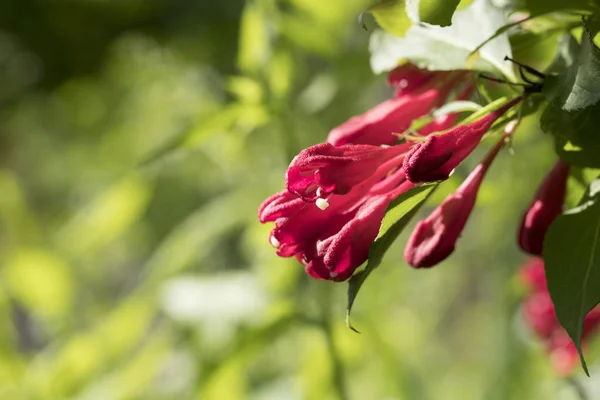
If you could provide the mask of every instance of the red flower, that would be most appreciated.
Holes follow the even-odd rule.
[[[425,220],[418,222],[408,241],[404,251],[404,256],[407,263],[412,266],[418,268],[432,267],[445,259],[454,251],[455,245],[467,221],[474,206],[480,185],[491,163],[505,142],[504,135],[486,157],[471,173],[456,191],[445,199]],[[510,128],[515,129],[516,124]]]
[[[526,323],[537,337],[543,341],[545,349],[549,353],[555,370],[561,376],[568,376],[577,364],[579,356],[576,348],[568,334],[561,326],[557,319],[552,301],[547,290],[543,260],[538,257],[533,257],[524,264],[519,273],[521,279],[529,289],[529,293],[525,299],[522,308],[523,315]],[[600,328],[600,307],[596,307],[587,314],[584,320],[584,326],[581,340],[584,347],[588,339]]]
[[[328,207],[322,209],[287,191],[281,192],[268,198],[259,209],[259,219],[263,222],[275,221],[275,225],[269,240],[277,250],[278,255],[285,257],[294,256],[305,265],[306,272],[316,278],[343,281],[349,278],[358,267],[367,259],[369,247],[376,237],[387,206],[392,199],[415,186],[406,180],[400,168],[387,173],[382,177],[375,175],[355,186],[346,195],[332,194],[327,201]]]
[[[394,133],[401,133],[407,130],[415,119],[425,116],[435,108],[445,103],[451,91],[463,80],[468,76],[466,72],[433,72],[421,70],[410,64],[404,64],[388,74],[388,82],[396,88],[396,98],[385,101],[374,107],[365,113],[354,117],[330,131],[328,138],[328,142],[335,146],[341,146],[347,144],[367,144],[378,145],[382,144],[391,145],[397,142],[398,138]],[[463,99],[468,97],[472,91],[472,85],[467,83],[467,90],[463,91],[458,98]]]
[[[430,135],[426,141],[415,145],[404,160],[403,168],[409,180],[416,183],[443,180],[448,178],[452,170],[458,166],[478,145],[482,137],[499,117],[520,101],[522,97],[517,97],[484,117],[468,125],[461,125],[440,136]]]
[[[389,83],[396,88],[397,98],[382,103],[363,115],[354,118],[330,132],[328,143],[318,144],[301,151],[292,161],[286,173],[286,190],[269,197],[259,208],[260,222],[274,222],[275,226],[268,238],[279,256],[296,258],[303,263],[308,274],[316,278],[340,281],[348,279],[360,265],[366,261],[371,243],[375,240],[388,205],[395,197],[415,186],[406,179],[402,166],[403,159],[414,143],[410,141],[392,146],[398,139],[394,133],[406,130],[415,118],[423,116],[444,102],[466,74],[465,72],[432,72],[420,70],[412,65],[405,65],[389,74]],[[439,117],[418,131],[423,135],[451,127],[457,120],[456,114]],[[458,98],[466,99],[472,91],[472,84],[462,85]]]
[[[308,148],[300,152],[292,161],[286,173],[286,185],[288,190],[307,201],[314,201],[320,198],[325,199],[331,194],[347,194],[356,185],[373,176],[379,170],[382,177],[395,167],[401,165],[405,153],[409,148],[408,144],[389,147],[384,147],[369,145],[350,145],[339,147],[335,147],[328,143],[323,143]]]
[[[569,174],[569,165],[559,160],[544,179],[537,191],[528,209],[525,213],[523,217],[519,232],[518,241],[522,250],[533,255],[541,255],[546,232],[553,221],[562,213],[566,189],[567,181]]]

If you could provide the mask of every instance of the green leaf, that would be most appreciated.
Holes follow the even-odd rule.
[[[549,103],[546,109],[541,116],[540,123],[541,128],[545,133],[552,134],[555,140],[555,149],[560,158],[570,164],[585,167],[589,167],[600,168],[600,135],[598,129],[600,125],[600,104],[581,110],[570,112],[563,110],[559,107]]]
[[[593,0],[526,0],[526,7],[530,12],[531,15],[535,16],[561,10],[566,10],[589,11],[593,9]]]
[[[419,5],[419,17],[421,21],[427,23],[444,27],[451,25],[452,16],[456,10],[461,0],[420,0]]]
[[[549,76],[544,85],[544,91],[549,101],[567,111],[573,111],[582,109],[595,104],[600,100],[600,49],[595,45],[593,41],[596,31],[591,31],[586,24],[585,31],[577,57],[562,73],[557,76]],[[571,40],[564,45],[568,47],[565,51],[571,51],[574,45]],[[573,57],[569,53],[568,57]]]
[[[370,247],[367,265],[365,269],[357,273],[349,280],[346,322],[349,328],[356,331],[352,326],[349,319],[352,307],[357,294],[364,282],[373,270],[378,267],[382,260],[385,253],[397,237],[438,185],[437,183],[434,184],[426,184],[412,189],[402,194],[389,204],[384,218],[382,222],[378,236],[374,242]]]
[[[583,369],[589,375],[581,349],[581,336],[583,331],[584,319],[588,312],[600,303],[600,179],[596,179],[591,184],[586,195],[577,207],[568,211],[563,215],[558,217],[547,232],[543,254],[549,293],[553,301],[557,318],[572,339],[579,353]]]
[[[391,70],[403,61],[408,60],[424,68],[435,70],[447,70],[470,69],[502,74],[510,80],[515,80],[513,66],[504,60],[505,56],[511,56],[511,50],[507,34],[503,33],[492,40],[480,49],[479,56],[473,60],[468,59],[470,54],[480,43],[482,39],[493,35],[498,29],[507,24],[503,11],[495,7],[488,0],[477,0],[467,8],[454,12],[453,23],[450,27],[442,27],[423,24],[413,24],[402,39],[385,32],[379,31],[373,33],[370,43],[371,59],[371,66],[374,72],[379,73]]]
[[[403,37],[412,24],[412,22],[409,17],[406,10],[406,5],[404,0],[385,0],[369,8],[367,11],[371,13],[382,28],[396,36]]]

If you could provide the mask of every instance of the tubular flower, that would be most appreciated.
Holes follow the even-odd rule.
[[[272,195],[259,208],[258,216],[261,223],[275,222],[268,240],[281,257],[294,257],[303,264],[307,273],[315,278],[337,281],[346,281],[367,258],[370,245],[376,238],[389,203],[398,196],[414,187],[413,183],[407,180],[402,165],[405,156],[415,144],[412,140],[397,144],[398,138],[394,133],[401,133],[411,125],[413,120],[427,114],[447,100],[452,92],[459,89],[454,98],[467,99],[473,91],[472,83],[462,83],[468,72],[432,72],[421,70],[411,65],[405,65],[392,72],[388,77],[390,85],[396,88],[397,97],[381,104],[361,116],[352,119],[331,131],[327,143],[317,144],[302,151],[291,161],[285,176],[286,190]],[[439,116],[419,130],[420,136],[449,128],[457,122],[457,114]]]
[[[474,206],[479,188],[490,165],[504,144],[506,135],[492,148],[486,157],[471,173],[456,191],[445,199],[425,220],[418,222],[408,241],[404,251],[404,256],[407,263],[416,268],[425,268],[434,266],[445,259],[454,251],[455,245],[467,221]],[[516,126],[516,120],[515,124],[507,126],[506,134],[510,134]]]
[[[368,145],[350,145],[339,147],[335,147],[328,143],[323,143],[308,148],[300,152],[292,161],[286,173],[286,185],[288,190],[307,201],[315,201],[319,199],[325,199],[331,194],[347,194],[356,185],[373,176],[379,168],[385,174],[394,166],[400,165],[405,153],[408,149],[408,145],[402,145],[387,147]]]
[[[363,114],[354,117],[330,131],[328,138],[328,142],[335,146],[350,144],[392,145],[397,142],[398,138],[394,133],[401,133],[407,130],[415,119],[422,117],[446,102],[450,94],[464,79],[469,77],[467,72],[433,72],[421,70],[410,64],[406,64],[392,71],[388,76],[388,83],[396,89],[396,97],[381,103]],[[459,98],[464,99],[472,93],[472,85],[467,83],[468,90],[460,94]]]
[[[524,300],[522,307],[522,312],[525,322],[534,334],[543,342],[545,349],[549,354],[554,368],[560,376],[567,376],[571,373],[578,362],[579,356],[575,346],[565,330],[561,326],[557,319],[552,301],[547,289],[545,277],[543,260],[538,257],[533,257],[524,264],[519,273],[520,281],[528,288],[528,293]],[[584,326],[581,339],[583,346],[600,327],[600,307],[596,307],[588,313],[584,319]]]
[[[483,136],[497,119],[499,118],[513,106],[521,101],[521,97],[517,97],[484,117],[467,125],[460,125],[441,135],[430,135],[426,141],[415,145],[404,160],[403,167],[408,179],[414,183],[444,180],[448,178],[452,170],[458,166],[477,146]]]
[[[554,219],[562,213],[569,170],[569,165],[559,160],[544,179],[537,191],[529,207],[523,216],[519,232],[518,239],[519,245],[522,250],[533,255],[541,255],[546,232]]]
[[[369,247],[376,237],[387,206],[392,199],[415,186],[406,180],[401,169],[397,169],[376,174],[355,186],[345,195],[331,194],[327,201],[328,207],[322,207],[306,201],[289,191],[283,191],[268,198],[259,209],[259,218],[261,222],[275,221],[275,226],[268,241],[277,249],[277,254],[283,257],[295,257],[304,264],[307,273],[315,278],[342,281],[348,279],[359,266],[367,259]]]

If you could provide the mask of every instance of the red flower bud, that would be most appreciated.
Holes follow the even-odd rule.
[[[522,220],[519,232],[518,241],[522,250],[533,255],[541,255],[546,232],[553,221],[562,213],[569,170],[569,165],[559,160],[548,174],[543,180]]]
[[[424,142],[416,144],[406,156],[403,163],[403,168],[409,180],[413,182],[429,182],[447,179],[453,169],[457,167],[478,145],[482,137],[499,117],[520,101],[522,97],[517,97],[484,117],[470,124],[457,126],[446,133],[438,136],[432,135]]]
[[[476,201],[477,193],[489,166],[505,142],[504,136],[486,156],[486,157],[471,173],[456,191],[445,199],[440,206],[433,211],[426,219],[417,224],[408,241],[404,251],[404,256],[407,263],[412,266],[418,268],[432,267],[445,259],[454,251],[455,245],[468,219]]]

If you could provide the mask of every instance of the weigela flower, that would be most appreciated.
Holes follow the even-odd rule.
[[[499,118],[522,99],[517,97],[484,117],[472,123],[465,125],[460,125],[441,135],[430,135],[426,141],[416,144],[404,159],[403,168],[409,180],[416,183],[421,182],[431,182],[447,179],[452,171],[477,147],[483,136],[498,118]]]
[[[347,144],[354,144],[391,145],[397,142],[399,138],[393,133],[401,133],[407,130],[414,120],[424,116],[447,101],[450,93],[462,84],[463,90],[456,99],[464,99],[469,97],[473,89],[469,72],[463,71],[453,72],[443,71],[433,72],[419,69],[409,63],[392,70],[388,76],[388,83],[396,89],[396,97],[379,104],[363,114],[354,117],[330,131],[328,138],[328,142],[335,146],[341,146]],[[445,130],[453,125],[444,126]]]
[[[408,151],[409,145],[405,144],[396,146],[384,147],[369,145],[351,145],[336,147],[328,143],[322,143],[308,148],[300,152],[292,161],[286,173],[286,186],[289,191],[308,201],[327,198],[331,194],[347,194],[353,187],[374,175],[378,169],[385,175],[396,166],[401,165],[404,154]]]
[[[307,273],[316,278],[340,281],[348,279],[353,273],[367,258],[370,244],[375,240],[386,209],[391,200],[414,186],[406,180],[400,168],[382,177],[375,175],[355,186],[345,195],[331,194],[327,200],[327,207],[320,207],[316,204],[308,202],[288,191],[284,191],[274,195],[265,201],[259,210],[259,218],[261,222],[276,222],[270,236],[270,242],[277,250],[278,255],[285,257],[295,257],[304,264]]]
[[[268,239],[281,257],[294,257],[304,264],[307,273],[315,278],[342,281],[348,279],[360,265],[366,261],[371,243],[375,240],[388,205],[396,197],[415,186],[408,180],[402,167],[404,159],[416,142],[409,140],[399,143],[399,135],[412,125],[413,119],[423,117],[450,98],[467,99],[474,89],[467,72],[426,72],[409,64],[392,71],[387,79],[396,90],[396,97],[375,107],[363,115],[353,118],[330,132],[327,143],[318,144],[301,151],[292,161],[286,173],[286,190],[269,197],[258,210],[261,223],[274,222],[275,226]],[[418,130],[417,135],[425,136],[450,128],[457,122],[458,114],[439,116]]]
[[[456,191],[447,197],[425,220],[418,222],[406,245],[404,253],[405,261],[410,265],[416,268],[432,267],[445,259],[454,251],[455,245],[471,213],[476,201],[478,190],[489,167],[505,142],[506,136],[511,134],[516,127],[517,121],[512,121],[506,129],[505,134],[501,139],[490,151],[486,157],[471,173]]]
[[[519,232],[518,239],[519,245],[522,250],[533,255],[541,255],[546,232],[553,221],[562,213],[569,171],[569,165],[559,160],[545,178],[536,192],[533,200],[523,216]]]
[[[576,348],[568,334],[561,326],[557,319],[552,301],[547,289],[544,270],[544,261],[538,257],[533,257],[523,265],[519,272],[520,281],[528,288],[528,293],[522,305],[522,311],[525,322],[532,331],[543,343],[546,350],[549,354],[555,371],[561,376],[568,376],[578,363],[579,356]],[[596,307],[586,315],[581,340],[583,348],[590,338],[600,327],[600,307]]]

